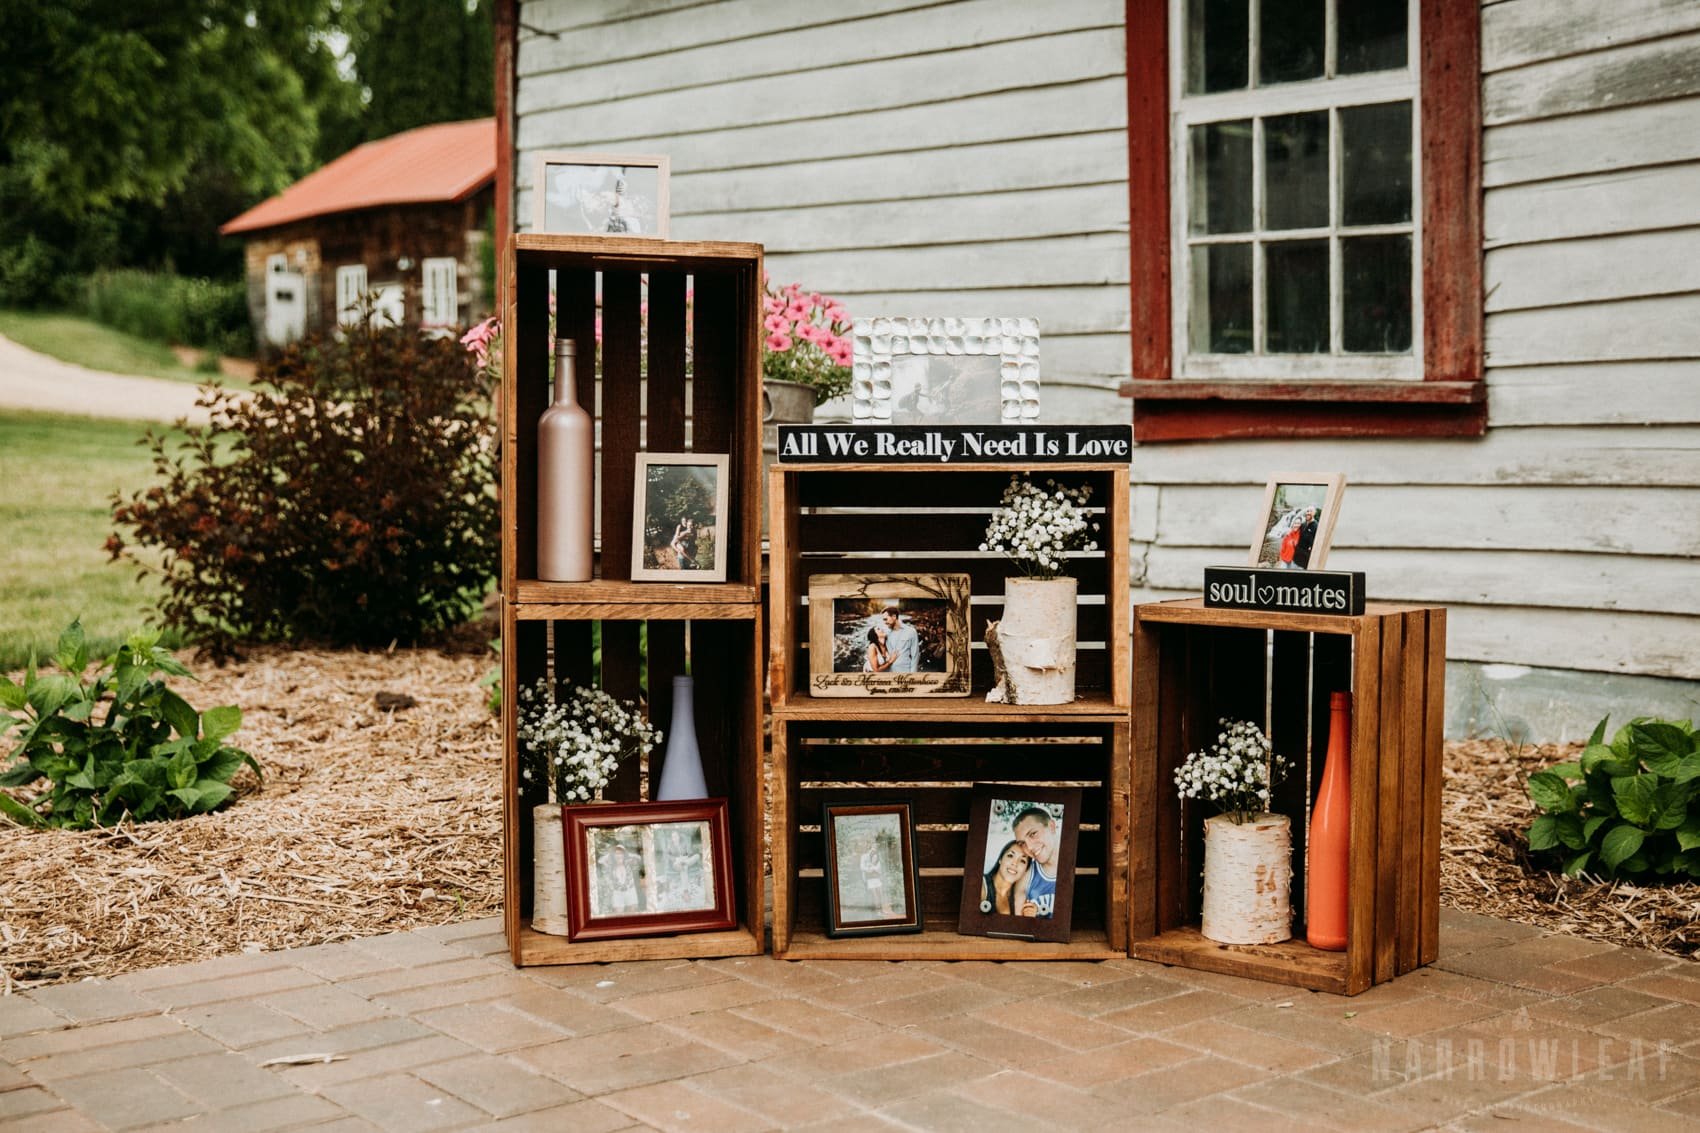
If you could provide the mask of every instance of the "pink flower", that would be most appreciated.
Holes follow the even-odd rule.
[[[797,325],[795,334],[805,342],[819,344],[820,329],[808,322],[804,322]]]
[[[833,303],[825,311],[825,316],[832,324],[846,324],[851,321],[848,311],[840,305]]]
[[[770,296],[763,299],[763,304],[764,310],[771,314],[782,312],[786,307],[785,302],[779,298]]]
[[[793,345],[792,338],[782,333],[776,332],[768,335],[764,342],[769,352],[782,353],[789,351]]]
[[[781,333],[789,330],[790,324],[781,313],[769,313],[762,323],[766,330],[773,333]]]
[[[783,289],[784,295],[794,298],[802,295],[802,288],[800,283],[794,282],[788,285]]]
[[[810,314],[809,307],[800,301],[794,300],[785,310],[785,316],[793,321],[808,321]]]
[[[820,293],[816,292],[811,292],[807,297],[809,304],[813,307],[822,307],[826,301]]]
[[[603,322],[601,313],[599,312],[595,315],[594,332],[596,341],[601,343],[603,335]]]
[[[829,356],[836,365],[843,366],[850,366],[854,360],[853,347],[849,340],[839,339],[834,347],[828,350]]]

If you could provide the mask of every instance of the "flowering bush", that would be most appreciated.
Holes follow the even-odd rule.
[[[1027,577],[1053,578],[1065,573],[1065,555],[1072,550],[1094,551],[1098,546],[1091,534],[1099,530],[1098,522],[1090,520],[1084,509],[1091,494],[1090,484],[1074,488],[1059,487],[1054,480],[1047,479],[1043,488],[1019,476],[1014,476],[1003,494],[1000,507],[993,512],[986,531],[986,540],[979,545],[981,551],[1002,551]]]
[[[764,300],[763,379],[802,383],[815,387],[820,402],[849,392],[853,346],[849,333],[851,320],[848,312],[837,301],[817,293],[806,293],[797,282],[778,288],[769,279]]]
[[[643,718],[634,702],[618,700],[597,688],[569,686],[558,699],[545,678],[519,691],[519,723],[517,734],[523,755],[521,774],[526,784],[546,783],[556,802],[568,803],[598,800],[622,762],[634,755],[648,753],[662,740],[662,733]]]
[[[1273,752],[1271,742],[1252,721],[1230,721],[1223,717],[1219,722],[1223,729],[1209,749],[1190,753],[1175,773],[1174,780],[1181,799],[1205,799],[1213,802],[1236,823],[1243,823],[1269,807],[1271,786],[1282,779],[1289,769],[1284,757]]]

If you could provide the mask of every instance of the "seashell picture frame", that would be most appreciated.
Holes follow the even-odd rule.
[[[1029,317],[917,317],[883,316],[853,320],[852,419],[856,424],[892,425],[979,424],[1033,424],[1040,420],[1040,334],[1037,320]]]

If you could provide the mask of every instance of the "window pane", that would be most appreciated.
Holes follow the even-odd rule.
[[[1191,193],[1190,230],[1195,233],[1247,232],[1252,228],[1252,131],[1249,119],[1191,127]]]
[[[1269,117],[1263,121],[1266,187],[1264,228],[1271,229],[1326,227],[1329,223],[1328,165],[1328,120],[1326,111]]]
[[[1266,245],[1267,352],[1273,354],[1327,353],[1330,349],[1329,286],[1329,254],[1327,240],[1278,241]]]
[[[1249,60],[1249,0],[1189,0],[1187,16],[1187,51],[1186,68],[1188,93],[1204,93],[1245,88],[1248,84]]]
[[[1408,27],[1406,0],[1357,0],[1339,3],[1337,17],[1337,74],[1352,74],[1403,68],[1408,65],[1407,31]]]
[[[1342,216],[1345,225],[1408,222],[1412,217],[1411,184],[1412,132],[1411,103],[1403,102],[1345,108],[1340,110],[1342,142]]]
[[[1197,353],[1244,353],[1252,350],[1252,296],[1251,246],[1247,244],[1195,246],[1192,250],[1192,298],[1190,306],[1190,349]]]
[[[1260,84],[1270,84],[1322,77],[1325,47],[1325,0],[1260,0],[1260,56],[1258,70]]]
[[[1348,352],[1409,353],[1412,342],[1411,286],[1412,282],[1411,239],[1408,235],[1354,237],[1342,240],[1343,309],[1343,347]]]

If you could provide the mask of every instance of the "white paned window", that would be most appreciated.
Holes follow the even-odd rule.
[[[458,318],[458,262],[452,257],[425,258],[422,265],[423,278],[422,293],[422,323],[427,326],[454,326]]]
[[[360,303],[367,290],[367,270],[363,264],[339,266],[336,270],[336,286],[337,320],[340,326],[356,325],[361,319]]]
[[[1197,378],[1414,379],[1421,375],[1419,131],[1417,89],[1417,3],[1408,0],[1170,0],[1174,351],[1177,376]]]

